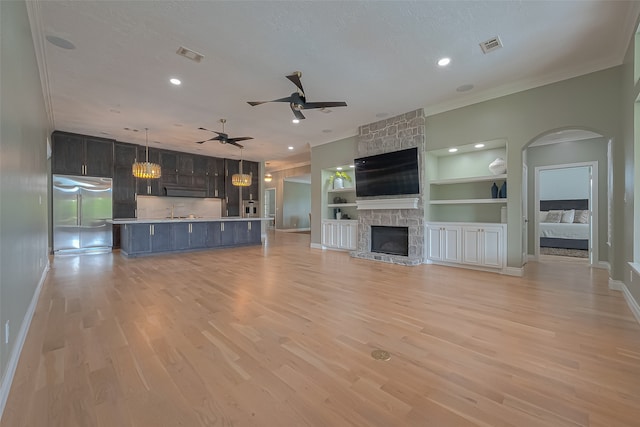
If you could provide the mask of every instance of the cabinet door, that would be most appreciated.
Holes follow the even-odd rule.
[[[68,134],[55,132],[52,135],[52,173],[56,174],[83,175],[84,155],[84,141],[81,135]]]
[[[235,244],[235,222],[221,222],[221,230],[220,237],[221,235],[220,242],[221,246],[227,246]]]
[[[207,246],[207,222],[196,222],[191,224],[190,243],[189,242],[190,248],[194,249],[199,248],[203,248]]]
[[[112,185],[112,192],[113,202],[135,202],[136,198],[136,179],[132,174],[131,166],[127,167],[115,167]]]
[[[194,170],[194,155],[185,153],[180,153],[178,156],[178,174],[192,175]]]
[[[151,224],[127,224],[127,228],[129,232],[128,247],[128,251],[124,248],[125,240],[121,242],[125,251],[131,254],[143,253],[147,253],[151,251],[151,244],[150,240],[151,232]]]
[[[259,184],[259,179],[258,175],[259,169],[259,165],[257,162],[243,161],[243,172],[246,174],[250,174],[252,177],[251,185],[247,187],[242,187],[242,200],[259,200],[258,194]]]
[[[240,216],[240,187],[233,186],[231,178],[233,174],[239,173],[239,161],[230,159],[225,159],[225,167],[226,171],[225,176],[225,183],[226,187],[225,191],[226,195],[226,216]]]
[[[442,246],[441,250],[442,260],[447,262],[458,263],[461,261],[461,228],[453,226],[445,226],[441,235],[441,242]]]
[[[503,266],[502,241],[502,228],[498,227],[483,227],[482,256],[483,265],[490,267],[495,267],[500,268]]]
[[[182,250],[190,248],[190,230],[189,223],[181,223],[172,223],[173,239],[173,246],[172,244],[174,250]]]
[[[463,227],[463,253],[462,262],[467,264],[478,265],[482,265],[481,253],[482,255],[482,230],[478,227]]]
[[[137,183],[137,194],[142,195],[150,195],[159,196],[163,195],[162,186],[162,181],[164,178],[164,170],[160,179],[136,179]],[[148,158],[149,162],[159,164],[160,156],[160,150],[152,148],[149,148],[148,153]],[[146,147],[139,146],[137,152],[137,162],[145,162],[147,157],[146,152]]]
[[[225,176],[224,159],[211,157],[212,158],[208,158],[207,171],[207,197],[224,198],[225,196]]]
[[[114,167],[128,167],[130,171],[131,168],[137,157],[137,147],[136,145],[117,142],[114,145]]]
[[[221,222],[211,222],[207,223],[206,240],[206,247],[217,247],[221,245]]]
[[[157,223],[152,225],[151,246],[152,252],[159,252],[168,251],[172,249],[172,235],[171,231],[172,225],[171,223]]]
[[[234,243],[240,245],[249,243],[251,235],[250,232],[251,222],[243,221],[239,222],[234,222],[235,234]]]
[[[193,161],[193,174],[196,175],[206,175],[208,170],[208,166],[209,158],[205,156],[195,155],[194,154]]]
[[[338,233],[338,238],[339,240],[338,245],[341,249],[345,249],[352,250],[356,249],[357,229],[356,224],[348,223],[337,223]]]
[[[159,162],[161,166],[162,170],[162,175],[161,182],[162,186],[165,184],[174,185],[178,185],[178,172],[177,155],[175,152],[163,150],[159,152]],[[159,195],[164,195],[161,190]]]
[[[120,202],[114,201],[112,205],[113,211],[112,215],[114,219],[121,218],[136,218],[136,202]]]
[[[249,242],[247,243],[257,243],[257,244],[261,243],[262,234],[261,225],[261,221],[251,221],[248,223],[250,228],[249,231]]]
[[[427,229],[427,258],[436,261],[442,261],[444,257],[442,251],[442,243],[444,232],[444,227],[438,226],[429,226]]]
[[[89,176],[104,177],[113,177],[113,155],[114,145],[113,141],[95,138],[85,138],[85,175]]]

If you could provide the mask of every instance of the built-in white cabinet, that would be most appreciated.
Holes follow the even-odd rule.
[[[462,227],[463,242],[462,263],[467,264],[493,268],[502,268],[504,264],[503,233],[503,228],[500,226],[479,225],[477,226],[468,226]]]
[[[461,262],[462,245],[461,238],[461,227],[453,225],[434,225],[427,227],[427,258],[431,260],[455,263]]]
[[[478,223],[428,223],[425,242],[427,263],[433,263],[495,271],[503,271],[506,266],[506,224]]]
[[[322,220],[322,243],[323,247],[334,249],[351,250],[355,250],[357,246],[357,221],[353,220]]]

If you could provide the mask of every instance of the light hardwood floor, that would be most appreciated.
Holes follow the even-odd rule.
[[[56,257],[45,283],[20,361],[1,425],[5,427],[36,426],[458,426],[640,426],[640,329],[619,292],[608,290],[606,272],[581,265],[554,263],[528,263],[525,278],[437,266],[404,267],[351,258],[345,253],[309,249],[309,235],[293,233],[270,234],[266,247],[253,247],[127,260],[118,254]],[[389,361],[374,360],[370,354],[376,348],[391,352]]]

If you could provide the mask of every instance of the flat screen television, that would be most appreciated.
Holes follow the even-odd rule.
[[[419,194],[420,190],[419,183],[419,174],[418,151],[417,147],[408,149],[355,159],[356,197],[391,195]]]

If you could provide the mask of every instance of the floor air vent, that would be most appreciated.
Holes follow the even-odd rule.
[[[482,50],[485,54],[489,53],[502,47],[502,45],[501,41],[498,36],[497,36],[490,39],[480,43],[480,46]]]

